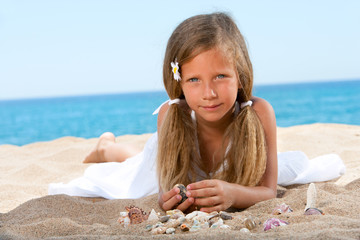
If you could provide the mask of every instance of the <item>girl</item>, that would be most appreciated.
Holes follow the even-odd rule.
[[[277,154],[276,133],[276,122],[274,112],[269,103],[252,95],[253,71],[244,39],[233,20],[225,13],[215,13],[191,17],[180,24],[175,30],[168,41],[163,68],[163,81],[170,100],[160,108],[158,118],[158,131],[147,142],[142,152],[138,149],[116,143],[113,133],[104,133],[94,151],[90,153],[84,162],[103,162],[91,166],[86,170],[83,177],[74,180],[67,184],[58,183],[49,185],[49,194],[64,194],[88,197],[104,197],[109,199],[122,198],[138,198],[159,192],[159,204],[165,210],[177,208],[183,211],[190,211],[197,208],[206,212],[225,210],[229,208],[245,208],[262,201],[276,197],[277,184],[283,185],[300,184],[316,181],[325,181],[341,176],[346,170],[340,158],[336,155],[328,155],[309,161],[304,153],[295,151]],[[178,188],[173,186],[179,182],[187,186],[187,200],[183,201]]]
[[[165,104],[161,107],[158,117],[158,142],[157,169],[160,191],[159,204],[165,211],[176,207],[184,211],[190,207],[203,206],[200,210],[208,212],[224,210],[230,207],[245,208],[259,202],[276,196],[277,173],[276,126],[274,111],[269,103],[262,99],[252,96],[253,72],[244,39],[233,20],[223,12],[214,14],[200,15],[187,19],[176,28],[168,42],[164,61],[163,74],[164,85],[171,100],[170,105]],[[95,151],[86,158],[84,162],[123,161],[139,151],[130,147],[114,144],[115,138],[111,133],[105,133],[101,138]],[[172,188],[177,182],[187,185],[189,199],[178,205],[181,198],[178,188]]]
[[[201,207],[201,211],[209,212],[224,210],[230,207],[245,208],[258,202],[276,197],[277,173],[276,125],[274,112],[269,103],[262,99],[252,96],[253,76],[252,67],[244,39],[233,20],[223,12],[191,17],[180,24],[169,39],[164,60],[163,77],[165,88],[171,100],[169,105],[165,105],[161,108],[158,119],[158,128],[159,138],[157,164],[160,190],[159,202],[164,210],[176,208],[184,211],[193,205]],[[170,188],[179,182],[187,185],[187,200],[178,205],[181,199],[178,188]]]

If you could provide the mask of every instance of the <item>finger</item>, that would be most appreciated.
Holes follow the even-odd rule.
[[[165,193],[163,193],[162,198],[163,202],[165,202],[172,198],[173,197],[180,192],[180,189],[176,187]]]
[[[176,195],[172,197],[167,201],[164,202],[162,208],[166,211],[174,208],[180,201],[181,200],[181,196],[177,194]]]
[[[194,190],[188,190],[186,195],[189,197],[195,197],[193,198],[204,197],[210,197],[215,196],[217,195],[217,191],[216,188],[212,187],[208,187],[210,188],[205,188]]]
[[[214,180],[204,180],[202,181],[201,181],[189,184],[187,187],[187,190],[194,190],[204,188],[210,187],[214,187],[216,183]]]
[[[222,204],[221,198],[217,196],[213,196],[213,197],[200,198],[196,198],[194,202],[195,205],[202,206],[214,206]]]
[[[216,205],[218,206],[207,207],[203,207],[199,210],[201,211],[209,213],[216,211],[219,212],[223,210],[224,210],[221,205]]]
[[[184,212],[184,211],[190,207],[194,202],[194,198],[189,198],[187,199],[181,204],[176,208],[178,209]]]

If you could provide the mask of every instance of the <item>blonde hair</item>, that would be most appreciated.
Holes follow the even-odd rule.
[[[233,20],[225,13],[214,13],[194,16],[183,21],[174,31],[168,41],[163,66],[163,79],[165,88],[170,99],[179,98],[184,98],[180,83],[174,80],[170,63],[177,59],[181,70],[181,65],[189,61],[202,52],[215,48],[219,48],[227,54],[236,68],[241,88],[238,93],[238,103],[245,102],[251,99],[253,84],[253,70],[244,39]],[[159,131],[157,166],[160,187],[164,191],[169,191],[176,183],[188,184],[194,181],[196,176],[195,166],[203,168],[197,142],[196,129],[191,118],[189,108],[173,104],[169,108]],[[249,186],[258,185],[266,167],[266,149],[264,132],[260,120],[252,107],[244,107],[228,127],[223,140],[222,149],[226,149],[225,142],[230,143],[228,148],[223,157],[222,170],[217,172],[211,177],[234,183]],[[213,170],[219,169],[221,165],[217,165]]]

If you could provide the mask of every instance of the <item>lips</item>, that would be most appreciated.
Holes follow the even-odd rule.
[[[213,111],[217,110],[220,106],[222,104],[214,104],[216,105],[211,105],[203,106],[203,110],[204,109],[208,111]]]

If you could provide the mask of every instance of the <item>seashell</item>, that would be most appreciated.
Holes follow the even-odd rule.
[[[119,221],[117,222],[125,226],[128,226],[130,223],[130,218],[127,216],[123,217],[121,215],[117,221]]]
[[[276,227],[288,225],[289,223],[285,221],[275,218],[269,218],[271,219],[266,220],[264,224],[264,231],[267,231],[268,230]]]
[[[166,224],[167,227],[170,228],[175,228],[181,225],[182,223],[179,222],[177,218],[176,220],[174,219],[170,219]]]
[[[191,232],[195,232],[200,230],[201,228],[201,226],[199,225],[193,225],[190,229],[189,231]]]
[[[194,211],[190,213],[185,216],[186,220],[192,220],[196,215],[197,217],[197,212],[199,211]]]
[[[220,226],[220,229],[228,229],[232,228],[228,225],[224,224]]]
[[[210,228],[214,228],[212,229],[217,228],[224,224],[223,219],[219,218],[221,219],[218,219],[218,221],[214,222],[211,226]]]
[[[174,210],[170,210],[166,211],[166,215],[170,215],[172,217],[170,218],[176,219],[180,217],[184,217],[185,215],[181,210],[177,209],[172,209]]]
[[[254,229],[256,227],[256,223],[255,222],[252,218],[253,217],[247,217],[249,218],[245,218],[244,223],[245,227],[250,230]]]
[[[307,202],[304,211],[305,211],[310,208],[316,208],[317,193],[315,184],[314,183],[310,183],[307,192]]]
[[[186,221],[186,218],[185,217],[181,217],[175,220],[180,224],[178,225],[180,225]]]
[[[250,230],[247,228],[241,228],[240,231],[242,233],[250,233]]]
[[[146,224],[145,230],[147,231],[151,231],[153,229],[153,225],[149,224],[147,226]]]
[[[186,220],[190,220],[189,221],[196,217],[196,216],[203,217],[208,217],[209,214],[201,211],[194,211],[190,213],[185,216]]]
[[[130,220],[130,224],[137,224],[142,222],[148,219],[148,214],[146,214],[143,210],[139,208],[134,206],[129,206],[131,207],[125,207],[128,212],[128,216]]]
[[[190,228],[189,227],[186,223],[182,223],[184,224],[181,224],[180,229],[185,232],[185,231],[189,231]]]
[[[232,217],[229,213],[222,211],[220,211],[220,217],[224,220],[231,220],[232,218]]]
[[[176,228],[167,228],[166,230],[166,234],[174,234],[176,230],[174,229]]]
[[[155,228],[164,227],[164,224],[160,222],[159,222],[155,224],[154,227]]]
[[[167,222],[170,218],[170,215],[164,215],[166,216],[161,216],[159,219],[159,221],[163,223]]]
[[[212,211],[209,215],[208,213],[207,219],[210,220],[215,217],[219,216],[219,212],[215,211],[213,213]]]
[[[208,222],[204,222],[202,223],[201,223],[200,227],[201,225],[201,229],[208,229],[210,226]]]
[[[194,218],[192,224],[195,225],[200,225],[201,224],[200,221],[199,221],[195,219]]]
[[[208,217],[206,216],[196,216],[192,219],[194,223],[194,221],[203,222],[207,222],[208,221]]]
[[[150,221],[159,221],[159,219],[158,215],[154,209],[152,209],[149,215],[147,220]]]
[[[273,215],[280,215],[280,214],[293,212],[293,211],[290,207],[290,206],[284,203],[282,203],[282,204],[275,207],[272,212]]]
[[[322,210],[315,208],[308,208],[307,210],[306,208],[304,215],[325,215]]]
[[[159,228],[155,228],[151,230],[151,233],[155,235],[160,234],[164,234],[166,232],[167,228],[165,227],[157,227]]]
[[[177,184],[173,187],[176,187],[180,189],[179,195],[182,197],[179,203],[180,204],[182,203],[187,199],[189,198],[186,196],[187,191],[186,187],[182,184]]]

